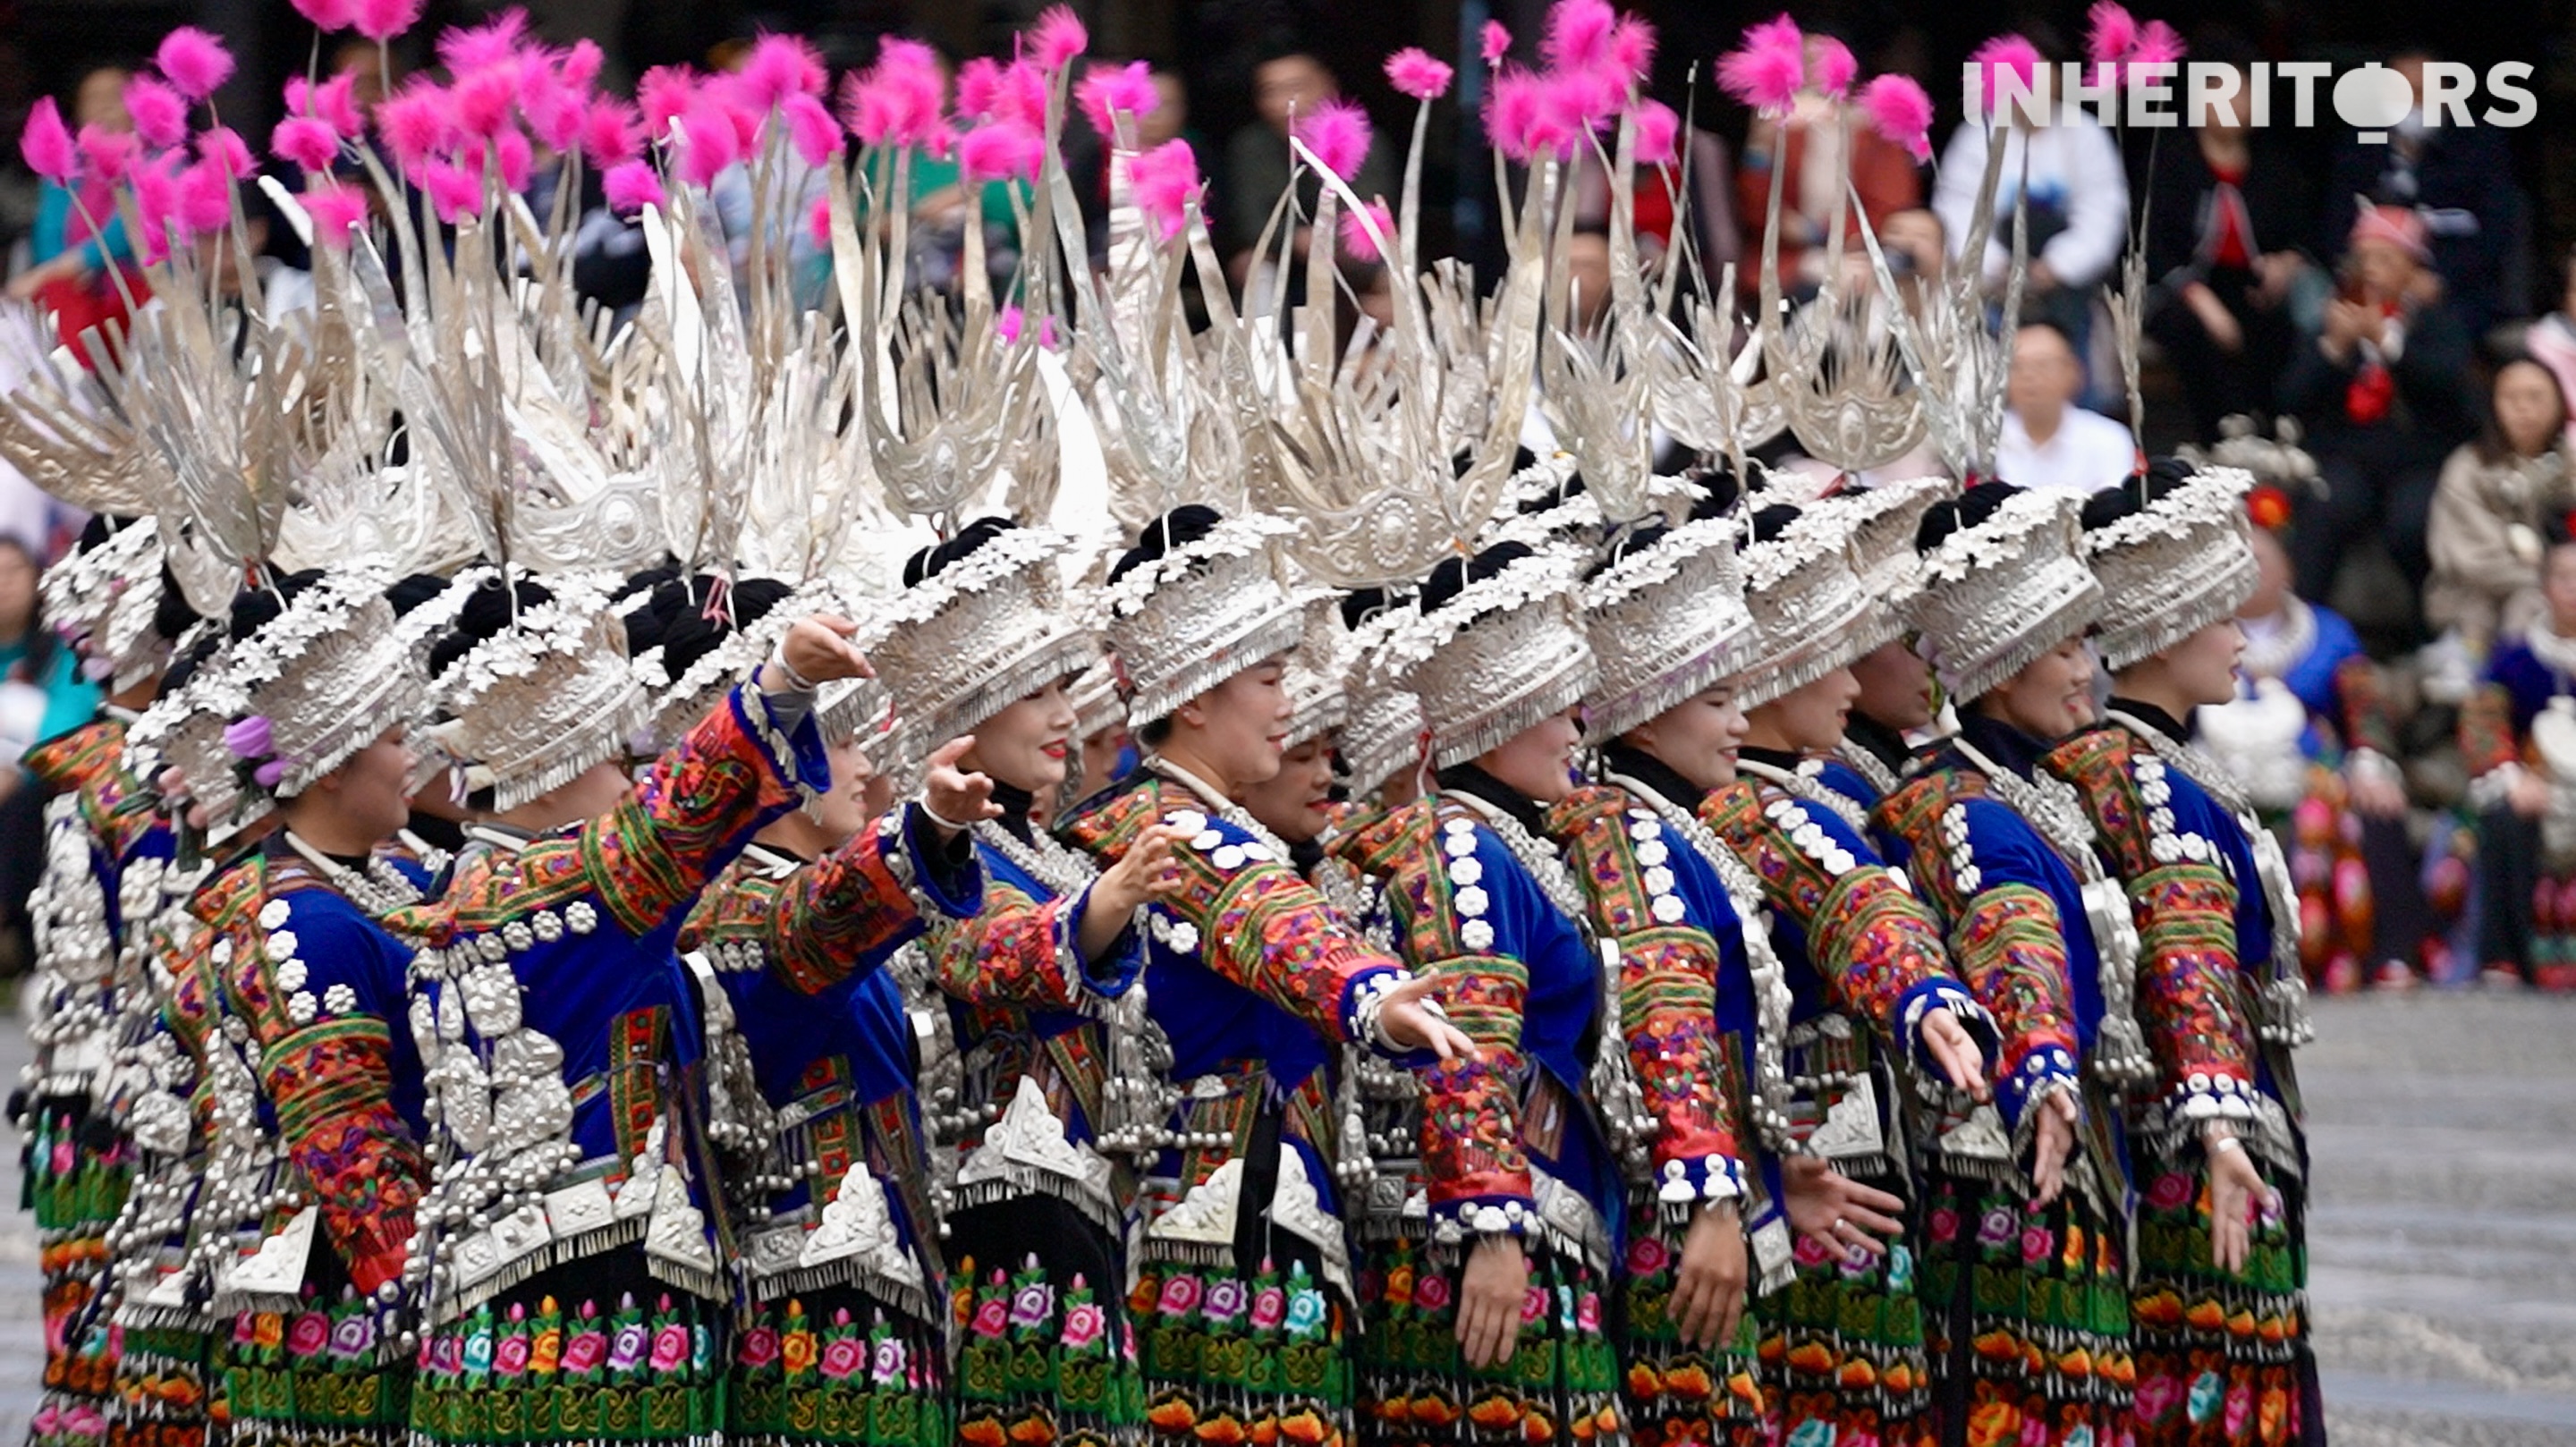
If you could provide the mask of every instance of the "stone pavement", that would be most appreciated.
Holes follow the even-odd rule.
[[[2576,1447],[2576,1049],[2576,1001],[2484,992],[2324,1000],[2317,1007],[2320,1040],[2301,1059],[2315,1153],[2312,1240],[2313,1303],[2333,1438],[2340,1447]],[[16,1142],[0,1152],[0,1447],[18,1444],[35,1405],[42,1362],[36,1241],[30,1219],[19,1211]],[[0,1082],[13,1082],[27,1052],[22,1023],[0,1020]]]

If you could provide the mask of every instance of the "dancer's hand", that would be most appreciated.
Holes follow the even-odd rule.
[[[944,839],[954,832],[949,825],[968,826],[980,821],[1000,817],[1004,810],[992,801],[993,781],[985,774],[964,772],[957,763],[974,744],[973,735],[953,739],[931,754],[927,762],[921,802],[933,827]]]
[[[1092,909],[1123,917],[1141,905],[1176,894],[1183,882],[1173,855],[1177,842],[1189,836],[1174,825],[1158,824],[1145,829],[1118,862],[1103,871],[1090,890]]]
[[[2210,1195],[2212,1264],[2230,1274],[2241,1271],[2251,1253],[2251,1218],[2258,1200],[2267,1212],[2279,1210],[2277,1194],[2265,1185],[2240,1141],[2228,1127],[2211,1126],[2204,1139],[2207,1183]]]
[[[2053,1202],[2062,1191],[2065,1181],[2066,1162],[2073,1145],[2079,1107],[2071,1091],[2059,1090],[2047,1095],[2038,1108],[2042,1111],[2036,1131],[2032,1178],[2038,1205],[2045,1206]]]
[[[1529,1267],[1519,1238],[1498,1235],[1481,1238],[1471,1251],[1461,1277],[1456,1335],[1469,1366],[1478,1368],[1501,1365],[1513,1358],[1524,1303],[1529,1287]]]
[[[1682,1246],[1669,1314],[1684,1344],[1710,1351],[1733,1339],[1744,1303],[1749,1276],[1748,1247],[1734,1201],[1717,1201],[1703,1204],[1689,1225]]]
[[[1785,1208],[1794,1231],[1837,1258],[1851,1259],[1859,1252],[1874,1256],[1884,1255],[1888,1244],[1903,1235],[1900,1198],[1849,1178],[1818,1157],[1798,1156],[1782,1161]]]
[[[1380,1032],[1398,1049],[1409,1051],[1429,1049],[1442,1061],[1473,1055],[1474,1041],[1432,1008],[1431,994],[1436,982],[1429,976],[1415,976],[1383,995],[1378,1016]]]
[[[872,677],[875,671],[858,648],[849,641],[857,632],[857,624],[835,614],[819,613],[798,620],[782,638],[772,659],[758,671],[758,688],[771,693],[787,691],[799,684],[814,685],[842,679]]]
[[[1977,1101],[1990,1100],[1991,1092],[1984,1078],[1982,1051],[1956,1015],[1945,1007],[1926,1012],[1920,1027],[1923,1047],[1954,1088],[1967,1092]]]

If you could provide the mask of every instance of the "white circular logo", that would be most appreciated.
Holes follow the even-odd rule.
[[[2333,102],[2337,117],[2360,132],[2358,139],[2366,143],[2386,143],[2386,130],[2401,121],[2414,106],[2413,88],[2401,73],[2375,62],[2343,74],[2334,85]]]

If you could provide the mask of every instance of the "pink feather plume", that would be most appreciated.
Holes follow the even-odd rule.
[[[429,82],[417,78],[377,106],[375,117],[379,133],[398,165],[407,175],[418,172],[434,155],[452,147],[458,137],[445,90]]]
[[[808,166],[820,167],[828,163],[841,149],[843,130],[828,109],[811,94],[796,91],[783,99],[779,110],[788,127],[790,142]]]
[[[179,213],[179,186],[175,154],[152,159],[135,167],[131,179],[141,230],[141,256],[146,264],[158,264],[169,255],[169,234],[174,225],[183,233],[181,239],[185,240],[186,225]]]
[[[125,104],[138,136],[144,144],[155,149],[165,149],[179,144],[186,135],[187,105],[184,99],[168,85],[149,76],[135,75],[127,82],[124,92]]]
[[[1804,37],[1796,25],[1785,13],[1771,21],[1759,23],[1747,29],[1742,46],[1719,59],[1716,74],[1720,88],[1741,103],[1757,111],[1774,115],[1786,114],[1804,83]]]
[[[347,28],[357,16],[354,0],[292,0],[294,9],[320,31],[331,32]]]
[[[200,234],[222,230],[230,223],[234,180],[226,171],[220,158],[208,157],[187,168],[180,178],[179,211],[181,218],[190,229]]]
[[[1603,63],[1608,57],[1617,17],[1608,0],[1557,0],[1548,13],[1540,44],[1540,55],[1558,70],[1588,69]]]
[[[647,139],[659,142],[666,138],[670,121],[687,110],[696,94],[698,77],[687,65],[666,65],[649,68],[639,80],[635,98],[640,111]]]
[[[1152,113],[1160,104],[1159,92],[1152,82],[1150,65],[1138,60],[1119,67],[1095,66],[1073,89],[1076,103],[1093,129],[1104,139],[1114,139],[1113,115],[1120,112],[1139,119]]]
[[[604,64],[604,53],[596,43],[586,38],[578,40],[557,59],[553,68],[557,80],[563,85],[586,94],[595,83]]]
[[[593,99],[583,114],[580,138],[582,151],[589,165],[602,172],[634,159],[640,154],[642,138],[640,115],[631,102],[615,97],[602,95]]]
[[[290,116],[277,124],[271,136],[271,152],[311,172],[328,171],[338,156],[339,137],[327,123],[311,116]]]
[[[1874,130],[1887,140],[1906,149],[1918,163],[1930,159],[1932,151],[1928,133],[1934,116],[1931,101],[1921,85],[1908,76],[1888,74],[1875,77],[1862,88],[1859,101]]]
[[[1159,238],[1166,242],[1180,235],[1186,225],[1189,208],[1201,191],[1201,176],[1195,156],[1187,142],[1177,138],[1137,154],[1129,161],[1129,181],[1138,210],[1156,226]]]
[[[958,144],[958,160],[962,174],[970,181],[1033,180],[1044,160],[1046,145],[1042,131],[1013,122],[1003,122],[979,127],[962,135]]]
[[[426,0],[358,0],[355,27],[362,35],[381,44],[410,30],[419,19]]]
[[[1454,76],[1453,68],[1419,47],[1406,47],[1390,56],[1385,63],[1385,70],[1391,84],[1400,92],[1419,101],[1427,102],[1438,98],[1448,91]]]
[[[342,72],[318,85],[308,85],[302,76],[289,78],[284,89],[285,108],[290,115],[311,117],[324,123],[340,137],[352,137],[362,133],[364,122],[354,96],[355,72]]]
[[[518,105],[521,86],[518,66],[514,63],[492,65],[461,74],[450,90],[452,115],[458,129],[468,135],[489,138],[510,124]]]
[[[587,98],[582,88],[565,82],[556,66],[531,64],[524,69],[520,90],[519,109],[532,133],[551,150],[562,152],[576,146],[587,108]]]
[[[829,195],[817,195],[809,208],[807,218],[807,237],[817,251],[827,252],[831,251],[833,232]]]
[[[201,101],[221,87],[234,71],[234,59],[215,36],[194,26],[180,26],[164,37],[156,51],[155,64],[174,89],[190,101]]]
[[[1088,46],[1087,31],[1068,5],[1056,4],[1043,11],[1027,37],[1028,55],[1040,69],[1051,74],[1059,72]]]
[[[842,120],[865,145],[923,146],[944,135],[944,87],[935,52],[920,42],[890,39],[883,41],[877,63],[866,73],[846,78],[842,90]]]
[[[1383,200],[1372,199],[1360,210],[1346,210],[1341,214],[1338,228],[1341,248],[1346,256],[1366,263],[1387,260],[1368,227],[1373,224],[1390,245],[1395,241],[1395,222]]]
[[[443,224],[454,224],[462,218],[480,214],[485,196],[479,175],[455,163],[438,161],[426,166],[418,179],[431,200],[435,213]]]
[[[2116,0],[2096,0],[2087,11],[2088,25],[2085,49],[2088,57],[2098,65],[2116,62],[2126,57],[2136,46],[2138,35],[2137,23],[2129,11]]]
[[[2044,63],[2035,45],[2017,33],[1990,38],[1972,54],[1971,60],[1978,65],[1982,106],[1989,113],[1994,111],[2003,92],[2000,76],[2004,71],[2016,75],[2022,93],[2035,94],[2037,68]]]
[[[195,141],[195,149],[200,159],[221,166],[229,180],[243,180],[249,178],[256,169],[250,150],[237,133],[227,127],[218,126],[200,134]]]
[[[1640,103],[1633,112],[1635,159],[1641,165],[1662,166],[1672,164],[1678,160],[1677,148],[1680,118],[1671,107],[1658,101],[1647,100]]]
[[[1488,68],[1498,66],[1510,50],[1512,41],[1508,29],[1498,21],[1487,20],[1480,30],[1480,56]]]
[[[725,104],[708,88],[680,118],[686,139],[680,162],[680,175],[686,183],[703,188],[712,184],[718,175],[739,160],[742,152],[741,137]]]
[[[1366,113],[1356,104],[1333,100],[1294,120],[1291,133],[1301,141],[1325,169],[1346,180],[1355,176],[1368,157],[1372,131]]]
[[[1657,47],[1657,33],[1653,23],[1634,15],[1621,17],[1613,32],[1610,47],[1610,62],[1624,75],[1643,78],[1651,72]]]
[[[503,11],[481,26],[453,27],[439,35],[435,47],[439,60],[453,75],[516,61],[528,38],[526,12],[515,7]]]
[[[738,73],[754,105],[763,111],[783,104],[789,95],[821,96],[829,77],[819,54],[802,38],[790,35],[764,34],[756,41]]]
[[[333,251],[343,251],[350,245],[350,233],[365,222],[368,212],[365,194],[356,188],[342,185],[316,185],[306,190],[299,199],[312,223],[314,245]]]
[[[513,192],[525,192],[532,175],[534,158],[532,145],[526,133],[515,128],[501,130],[491,143],[494,165],[504,187]]]
[[[2137,45],[2128,58],[2129,65],[2173,64],[2184,58],[2186,49],[2183,39],[2172,27],[2162,20],[2148,20],[2141,28]]]
[[[1526,137],[1542,111],[1543,87],[1537,77],[1514,65],[1497,73],[1488,89],[1483,117],[1488,140],[1510,160],[1527,162],[1532,156]]]
[[[640,160],[629,160],[611,168],[603,175],[603,187],[607,204],[617,214],[631,216],[641,212],[646,205],[663,206],[668,202],[659,178],[650,164]]]
[[[1836,100],[1848,99],[1858,72],[1858,64],[1849,48],[1840,40],[1827,36],[1817,36],[1812,41],[1816,51],[1811,79],[1816,89],[1823,94]]]
[[[1026,318],[1022,308],[1016,305],[1006,305],[995,315],[995,333],[1007,344],[1018,344],[1025,329]],[[1058,345],[1058,337],[1055,318],[1051,316],[1040,317],[1037,333],[1037,344],[1050,349]]]
[[[49,95],[36,100],[31,109],[20,139],[21,154],[36,174],[59,185],[68,185],[80,169],[80,158],[73,136],[64,123],[56,101]]]
[[[136,137],[130,132],[108,130],[94,123],[82,127],[76,138],[81,157],[81,173],[95,184],[112,187],[124,181],[138,151]]]

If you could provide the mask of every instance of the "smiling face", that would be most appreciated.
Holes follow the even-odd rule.
[[[399,729],[391,729],[323,775],[281,807],[288,825],[325,848],[352,855],[391,838],[409,821],[409,787],[414,761]]]
[[[854,837],[880,809],[870,809],[870,800],[877,795],[877,772],[866,756],[856,735],[832,744],[826,749],[833,784],[815,804],[815,819],[834,847]]]
[[[2094,665],[2088,645],[2079,637],[2066,640],[1976,701],[1981,711],[2041,739],[2056,740],[2094,721],[2092,690]]]
[[[1849,667],[1858,689],[1853,707],[1861,714],[1887,728],[1903,731],[1929,727],[1936,711],[1935,677],[1929,664],[1901,639],[1886,644],[1857,660]]]
[[[1291,844],[1316,838],[1330,822],[1331,793],[1334,781],[1333,756],[1330,738],[1312,738],[1284,751],[1278,772],[1268,780],[1246,786],[1237,792],[1236,801],[1264,826]]]
[[[961,759],[961,766],[1034,795],[1044,795],[1059,787],[1067,776],[1076,716],[1059,679],[1003,708],[974,730],[975,744]]]
[[[1186,755],[1222,777],[1214,781],[1230,788],[1262,783],[1278,773],[1292,709],[1284,684],[1284,659],[1273,658],[1235,675],[1179,707],[1173,716],[1173,736],[1166,748]]]
[[[1732,783],[1737,776],[1737,751],[1748,736],[1748,717],[1736,700],[1734,683],[1724,682],[1707,688],[1635,728],[1624,737],[1628,743],[1656,759],[1704,792]]]
[[[2206,626],[2149,660],[2163,671],[2168,690],[2177,702],[2185,702],[2194,707],[2226,703],[2235,696],[2235,669],[2243,654],[2245,641],[2242,627],[2231,617]]]
[[[1840,743],[1859,687],[1852,669],[1838,668],[1753,710],[1750,721],[1753,735],[1767,746],[1804,756],[1817,756],[1830,752]]]
[[[1581,734],[1571,709],[1550,716],[1475,759],[1476,763],[1495,779],[1542,806],[1560,801],[1571,791],[1574,752]]]

